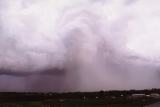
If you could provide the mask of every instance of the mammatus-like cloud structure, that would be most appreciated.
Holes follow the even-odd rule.
[[[160,13],[159,0],[78,0],[0,0],[0,91],[89,91],[113,89],[134,89],[155,88],[159,88],[160,77],[159,66],[160,48],[159,35],[160,21],[159,23]]]

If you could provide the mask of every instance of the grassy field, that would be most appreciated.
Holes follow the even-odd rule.
[[[14,102],[10,103],[6,103],[0,104],[0,107],[143,107],[143,105],[137,105],[123,104],[112,104],[102,105],[104,104],[94,105],[82,104],[78,105],[80,104],[53,104],[55,105],[51,104],[45,105],[43,103],[39,102],[20,102],[22,103],[17,102]]]
[[[5,92],[1,92],[0,95],[0,107],[143,107],[150,104],[158,102],[160,102],[160,98],[148,97],[151,93],[155,93],[160,94],[160,90],[158,89],[154,89],[156,90],[142,90],[118,91],[110,91],[90,92],[82,92],[62,93],[25,93]],[[134,94],[143,94],[148,96],[135,97],[131,96]]]

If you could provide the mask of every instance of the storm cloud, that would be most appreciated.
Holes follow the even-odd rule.
[[[10,0],[0,0],[0,91],[90,91],[120,89],[134,89],[155,88],[159,88],[160,76],[159,66],[160,48],[159,36],[160,32],[160,14],[159,0],[78,0]]]

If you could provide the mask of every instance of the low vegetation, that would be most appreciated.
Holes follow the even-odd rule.
[[[150,90],[133,90],[125,91],[127,90],[119,91],[109,91],[89,92],[80,92],[60,93],[51,93],[53,92],[47,93],[30,93],[24,92],[26,93],[7,92],[1,92],[0,95],[0,107],[85,107],[83,106],[88,107],[142,107],[146,105],[160,101],[160,97],[158,96],[160,93],[160,89],[152,89]],[[156,95],[157,96],[152,96],[152,95]]]

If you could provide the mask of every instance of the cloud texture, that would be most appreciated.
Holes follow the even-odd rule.
[[[159,36],[160,32],[159,30],[160,26],[160,14],[159,0],[78,0],[10,0],[0,0],[0,91],[90,91],[116,89],[134,89],[155,88],[159,88],[160,76],[159,66],[160,48]]]

